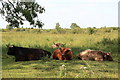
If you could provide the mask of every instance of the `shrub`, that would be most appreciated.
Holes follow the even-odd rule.
[[[120,29],[117,27],[118,28],[114,27],[111,29],[116,30]]]
[[[64,29],[59,29],[58,33],[63,34],[67,33],[66,32],[66,30]]]
[[[93,28],[88,28],[87,31],[90,36],[92,34],[96,32],[95,31]]]
[[[1,29],[1,32],[6,32],[6,30],[5,29]]]
[[[21,28],[20,31],[25,31],[25,28]]]
[[[8,25],[7,24],[6,29],[10,30],[13,29],[13,26]]]
[[[118,44],[118,40],[116,39],[111,40],[110,38],[104,38],[99,42],[97,43],[100,44],[106,45],[109,44],[107,45],[114,44]]]
[[[16,28],[15,30],[17,31],[21,31],[20,28]]]
[[[111,32],[111,29],[105,29],[105,32],[109,32],[107,33]]]
[[[82,33],[82,29],[78,28],[74,28],[73,30],[72,28],[72,33],[75,34],[77,34]]]
[[[51,30],[52,35],[53,34],[57,34],[59,32],[55,29],[53,30]]]
[[[42,33],[42,30],[40,29],[30,29],[29,32],[36,33]]]

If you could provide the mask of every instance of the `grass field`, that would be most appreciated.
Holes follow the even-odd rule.
[[[16,32],[2,32],[2,65],[2,72],[3,70],[2,77],[5,78],[118,78],[118,55],[117,57],[118,51],[118,42],[117,44],[118,38],[118,34],[117,30],[115,30],[111,32],[102,33],[104,32],[99,33],[91,34],[93,35],[85,34],[49,34],[45,33],[41,34],[36,33]],[[66,60],[64,61],[54,60],[46,58],[41,59],[43,60],[33,61],[15,62],[13,56],[10,56],[5,53],[7,53],[7,49],[6,44],[13,44],[17,46],[28,47],[37,48],[41,48],[50,51],[52,54],[55,49],[52,49],[51,46],[53,43],[54,42],[59,42],[67,44],[64,46],[72,49],[74,56],[74,60],[69,60],[71,61]],[[77,54],[86,49],[102,50],[106,52],[111,52],[114,60],[113,62],[106,61],[102,62],[92,61],[82,61],[77,59],[76,56]]]

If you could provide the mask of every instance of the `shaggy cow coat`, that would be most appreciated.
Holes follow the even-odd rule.
[[[69,48],[58,48],[60,49],[56,49],[53,53],[53,59],[62,60],[72,60],[73,58],[73,54],[71,49]]]
[[[102,51],[96,50],[86,50],[84,51],[79,54],[78,55],[78,59],[83,60],[88,60],[101,61],[105,61],[105,60],[109,61],[113,61],[111,53],[107,53]]]

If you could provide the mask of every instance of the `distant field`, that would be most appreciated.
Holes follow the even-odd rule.
[[[2,32],[2,47],[3,53],[2,51],[3,70],[2,69],[3,72],[2,77],[5,78],[118,78],[118,55],[117,57],[118,51],[118,34],[117,30],[115,30],[111,32],[99,32],[91,35],[83,33],[79,34],[55,34],[41,33],[43,34],[37,33],[17,32]],[[54,42],[59,42],[67,44],[64,46],[72,49],[73,50],[74,58],[75,56],[74,60],[67,61],[63,61],[55,60],[44,58],[41,60],[35,61],[15,62],[14,61],[14,57],[10,56],[6,54],[7,52],[6,44],[13,44],[17,46],[28,47],[37,48],[41,48],[50,51],[51,53],[56,49],[52,49],[51,46],[53,43]],[[113,56],[114,62],[104,61],[105,62],[89,61],[82,61],[77,59],[76,56],[77,54],[86,49],[102,50],[106,52],[111,52]],[[65,67],[61,66],[64,65],[65,65]]]

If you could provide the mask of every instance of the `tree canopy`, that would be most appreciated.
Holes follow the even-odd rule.
[[[72,23],[70,27],[71,29],[80,28],[76,23]]]
[[[61,28],[59,23],[56,23],[56,26],[55,26],[57,30],[60,30]]]
[[[38,28],[42,28],[42,27],[44,24],[39,20],[38,15],[39,14],[41,14],[45,12],[45,9],[42,7],[36,2],[35,1],[31,2],[21,2],[17,0],[11,1],[13,0],[9,0],[5,1],[1,1],[2,7],[0,9],[0,13],[4,19],[8,22],[9,26],[12,26],[17,28],[21,27],[19,26],[24,24],[24,21],[27,21],[31,24],[29,25],[33,25],[33,27],[39,26],[38,27]]]

